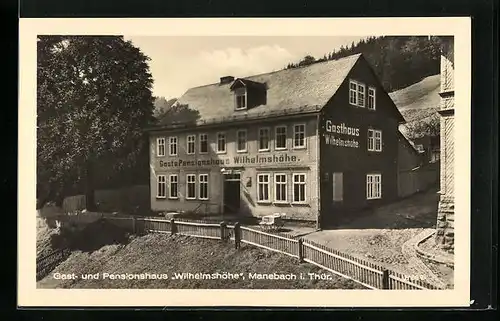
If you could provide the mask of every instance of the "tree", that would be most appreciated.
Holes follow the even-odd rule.
[[[174,98],[168,100],[164,97],[156,97],[154,100],[154,107],[153,116],[157,119],[167,112],[172,108],[172,106],[177,100],[178,99]]]
[[[306,66],[312,64],[316,62],[316,60],[313,56],[309,55],[307,55],[299,62],[299,66]]]
[[[420,138],[426,136],[432,137],[436,137],[440,135],[440,118],[437,112],[433,112],[425,116],[418,119],[411,120],[404,124],[406,134],[409,139],[415,139]]]
[[[153,101],[151,90],[153,81],[148,64],[149,58],[121,36],[39,36],[37,44],[37,192],[42,200],[40,206],[47,201],[55,201],[60,204],[65,195],[75,189],[84,190],[87,201],[87,209],[92,210],[94,206],[94,185],[97,178],[103,179],[135,163],[136,158],[144,149],[145,140],[142,128],[152,121]]]
[[[440,44],[445,41],[443,37],[434,37],[420,36],[416,37],[400,36],[384,36],[380,37],[368,37],[350,45],[342,45],[328,54],[327,59],[330,60],[338,59],[361,52],[373,68],[385,89],[389,92],[403,88],[415,83],[430,75],[434,75],[439,73],[440,52]],[[303,66],[322,61],[322,59],[315,60],[310,55],[309,58],[302,60],[298,65]],[[297,66],[291,63],[292,68]]]

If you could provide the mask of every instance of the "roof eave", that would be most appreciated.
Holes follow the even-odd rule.
[[[248,122],[258,121],[264,119],[276,119],[290,117],[294,117],[306,115],[311,115],[318,114],[321,110],[321,106],[313,106],[316,108],[310,110],[279,114],[277,115],[262,115],[258,117],[250,117],[228,121],[223,121],[217,122],[217,121],[206,123],[183,123],[163,125],[157,125],[149,126],[143,129],[143,132],[148,132],[170,130],[175,130],[193,128],[218,127],[232,125],[241,123]]]

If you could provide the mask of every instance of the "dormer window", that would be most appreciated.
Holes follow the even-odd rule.
[[[241,88],[235,89],[234,93],[235,95],[235,109],[238,110],[242,110],[247,108],[247,92],[245,87]]]
[[[267,85],[265,83],[261,83],[246,79],[239,78],[234,81],[230,87],[230,89],[233,93],[234,97],[235,110],[247,110],[260,105],[265,105],[267,101],[266,93],[267,89]]]

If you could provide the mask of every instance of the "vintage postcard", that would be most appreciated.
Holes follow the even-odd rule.
[[[20,19],[18,306],[151,306],[174,307],[240,306],[267,307],[444,307],[469,305],[470,233],[470,144],[471,47],[470,18],[222,19]]]

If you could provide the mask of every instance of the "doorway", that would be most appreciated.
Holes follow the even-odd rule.
[[[240,206],[240,173],[229,173],[224,175],[224,192],[223,190],[224,213],[235,213],[239,212]]]

